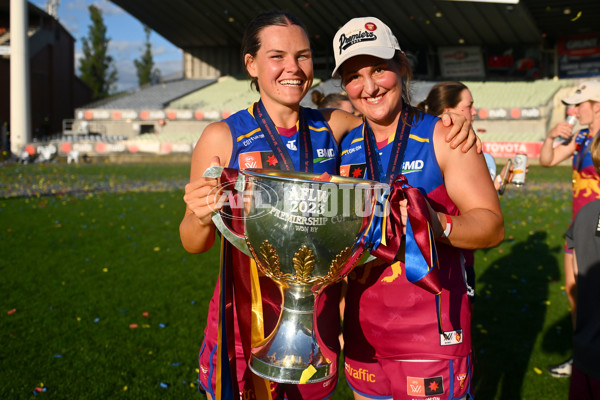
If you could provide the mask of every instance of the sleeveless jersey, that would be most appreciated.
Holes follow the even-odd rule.
[[[404,266],[401,262],[389,265],[373,262],[357,268],[350,274],[344,322],[345,353],[361,353],[370,352],[377,358],[418,359],[435,359],[469,355],[471,351],[471,310],[467,294],[464,266],[460,250],[436,241],[442,286],[441,303],[442,327],[451,339],[442,341],[437,324],[435,296],[409,282],[404,275]],[[459,215],[458,209],[449,197],[444,185],[443,176],[435,156],[433,141],[433,130],[439,118],[426,114],[417,114],[409,135],[402,166],[402,171],[411,186],[418,188],[425,193],[430,204],[435,210],[452,215]],[[340,175],[362,178],[367,177],[363,132],[363,125],[349,133],[342,141]],[[394,137],[390,137],[387,145],[379,149],[382,168],[386,171]]]
[[[580,209],[589,202],[600,199],[600,177],[594,167],[589,149],[595,135],[590,135],[589,129],[584,129],[579,131],[575,138],[576,146],[576,151],[573,157],[573,169],[572,180],[573,184],[572,188],[573,196],[573,220]]]
[[[280,169],[276,158],[252,114],[253,106],[240,111],[225,119],[232,133],[233,147],[229,167],[242,170],[248,168],[267,168]],[[336,142],[326,121],[318,110],[303,107],[304,114],[309,130],[313,153],[313,172],[320,173],[327,172],[331,174],[336,173],[338,152]],[[298,140],[299,133],[297,128],[295,133],[290,137],[281,136],[296,170],[299,170],[300,158]]]

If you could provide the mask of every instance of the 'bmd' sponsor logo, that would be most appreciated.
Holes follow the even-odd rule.
[[[402,166],[402,171],[404,174],[409,173],[415,172],[419,172],[424,168],[424,164],[423,160],[414,160],[412,161],[405,161]]]
[[[320,157],[334,157],[335,153],[333,148],[328,148],[330,149],[317,149],[317,156]]]
[[[363,31],[359,31],[358,33],[347,36],[344,34],[341,35],[339,41],[339,54],[341,54],[343,50],[345,50],[349,47],[355,44],[368,41],[373,41],[377,40],[377,36],[373,32]]]

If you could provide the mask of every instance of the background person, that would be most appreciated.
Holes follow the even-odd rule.
[[[323,109],[334,108],[343,110],[354,115],[355,111],[347,95],[345,92],[335,93],[331,93],[327,95],[317,90],[311,91],[311,98],[312,102],[316,105],[318,109]]]
[[[483,157],[472,150],[466,153],[450,151],[443,139],[447,131],[435,116],[423,113],[410,106],[409,85],[411,74],[410,65],[391,30],[376,17],[353,18],[337,32],[333,42],[336,65],[333,75],[340,75],[344,87],[355,108],[366,118],[363,124],[342,139],[340,174],[354,177],[362,177],[389,183],[399,174],[405,174],[409,184],[426,194],[434,235],[436,239],[442,289],[440,314],[444,332],[438,329],[436,296],[407,281],[404,262],[385,263],[377,260],[354,270],[349,276],[344,318],[345,362],[346,378],[354,392],[355,399],[412,399],[418,396],[446,399],[464,398],[471,393],[472,354],[470,329],[471,311],[460,248],[470,249],[492,247],[500,244],[504,234],[502,212]]]
[[[573,250],[573,270],[577,288],[575,318],[576,324],[573,335],[573,362],[569,396],[569,400],[589,400],[600,399],[600,333],[600,293],[598,289],[600,285],[600,200],[594,200],[583,206],[577,214],[566,235],[567,247]],[[590,152],[596,172],[600,173],[600,135],[596,135],[590,147]]]
[[[473,123],[477,112],[472,94],[466,85],[458,81],[444,81],[436,84],[431,88],[426,98],[415,107],[429,114],[438,115],[448,112],[459,114],[465,116],[469,122]],[[497,191],[499,191],[502,184],[502,178],[505,173],[507,165],[505,165],[499,174],[492,178]],[[512,182],[512,166],[509,171],[507,182]]]
[[[591,142],[600,130],[600,81],[588,81],[581,83],[573,95],[563,99],[563,103],[574,106],[574,114],[577,118],[580,125],[589,127],[572,135],[573,126],[565,122],[560,122],[548,132],[541,149],[539,163],[545,167],[552,167],[573,156],[572,164],[573,172],[572,178],[573,186],[573,211],[572,218],[574,218],[582,207],[589,202],[600,198],[600,176],[593,166],[589,150]],[[570,305],[573,328],[575,329],[575,317],[577,305],[576,298],[577,289],[574,278],[573,267],[573,256],[571,250],[565,246],[564,261],[565,288]],[[559,364],[548,367],[548,371],[555,377],[570,377],[572,358],[569,359]],[[555,146],[555,139],[560,137],[567,139],[566,143]]]

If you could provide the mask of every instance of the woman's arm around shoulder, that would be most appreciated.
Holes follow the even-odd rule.
[[[452,150],[445,139],[447,129],[438,121],[434,133],[434,147],[437,160],[444,177],[445,186],[449,196],[456,205],[460,211],[460,215],[451,217],[452,222],[450,235],[442,240],[456,247],[470,249],[487,248],[499,245],[504,237],[504,222],[497,193],[489,174],[483,154],[478,153],[473,146],[467,153]],[[442,230],[446,230],[447,218],[443,213],[436,213]]]
[[[201,176],[209,166],[227,166],[232,152],[233,142],[228,125],[223,121],[210,124],[205,128],[193,151],[190,174],[190,183],[185,186],[184,200],[186,204],[186,211],[179,228],[182,245],[189,253],[201,253],[211,248],[215,238],[215,228],[211,218],[212,212],[220,207],[218,192],[219,179],[205,178]]]

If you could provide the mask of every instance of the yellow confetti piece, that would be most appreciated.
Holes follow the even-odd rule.
[[[103,268],[103,272],[108,272],[108,268]]]
[[[67,284],[65,283],[67,282],[63,281],[60,283],[64,286]]]
[[[153,250],[156,252],[160,251],[160,247],[157,246],[156,248],[155,246]]]
[[[127,385],[126,387],[125,385],[123,388],[123,391],[127,391],[128,389]]]
[[[315,367],[311,364],[302,372],[299,383],[301,384],[305,384],[317,371]]]
[[[78,317],[76,318],[79,323],[81,321],[81,317]]]
[[[547,300],[546,302],[545,300],[545,304],[548,306],[552,305],[551,304],[551,301]]]
[[[540,375],[542,374],[542,370],[536,367],[533,368],[533,369],[535,373],[538,373],[536,374]]]
[[[582,11],[579,11],[574,18],[571,19],[572,23],[573,22],[577,20],[581,17],[582,13]]]
[[[44,387],[44,383],[39,383],[39,385],[38,386],[43,388]]]
[[[143,323],[142,328],[150,328],[150,325],[148,324],[144,324]]]
[[[149,350],[148,355],[152,355],[153,353],[154,352],[150,351]]]
[[[200,371],[199,368],[196,368],[195,371],[197,375]]]
[[[191,388],[195,388],[195,386],[193,382],[191,382],[190,385]]]

